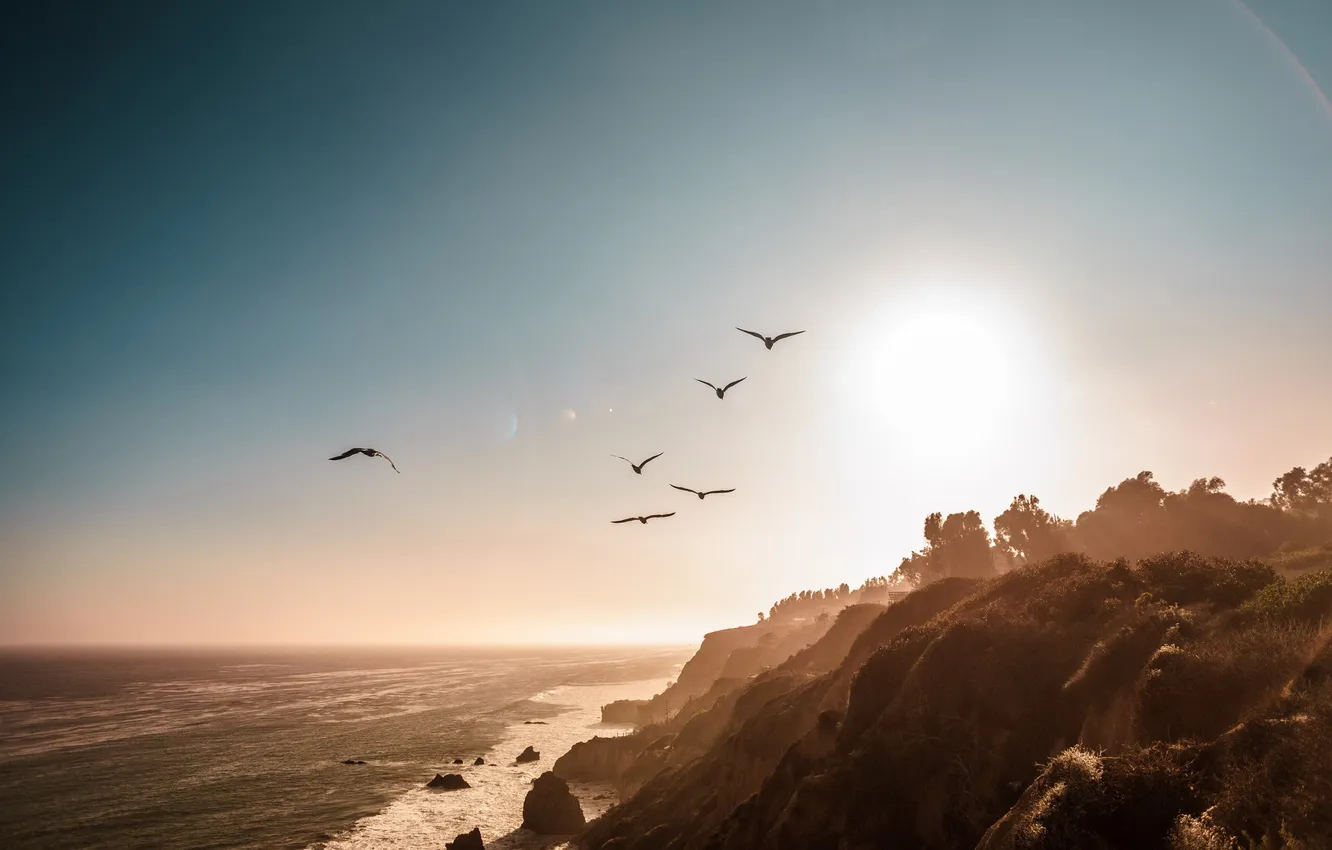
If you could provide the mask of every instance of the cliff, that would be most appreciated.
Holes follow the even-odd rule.
[[[854,625],[884,609],[874,605],[857,605],[833,622],[766,623],[709,633],[672,686],[651,700],[622,700],[602,707],[603,722],[634,722],[643,728],[629,735],[594,739],[577,744],[556,762],[552,772],[567,780],[615,782],[622,798],[631,795],[664,768],[685,763],[706,751],[727,726],[742,689],[750,679],[803,653],[802,667],[831,666],[840,661],[857,630]]]
[[[676,715],[689,701],[706,695],[720,678],[743,680],[767,667],[779,664],[796,652],[819,639],[828,627],[826,623],[811,622],[806,624],[796,623],[762,623],[717,631],[706,634],[698,650],[683,667],[675,683],[649,701],[647,706],[639,708],[642,718],[650,722],[662,722]]]
[[[1316,846],[1332,829],[1332,630],[1315,618],[1332,615],[1318,588],[1332,585],[1332,571],[1284,585],[1267,565],[1198,557],[1186,553],[1109,564],[1066,555],[986,581],[939,581],[880,612],[847,610],[820,640],[694,713],[653,755],[659,770],[638,792],[587,827],[582,846],[597,850],[879,847],[1013,849],[1039,847],[1221,847],[1242,836],[1283,846]]]

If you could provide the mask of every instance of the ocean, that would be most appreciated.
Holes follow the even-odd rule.
[[[647,697],[661,690],[690,654],[688,648],[551,650],[473,649],[8,651],[0,654],[0,846],[7,848],[294,848],[308,850],[443,848],[443,842],[479,825],[488,848],[545,847],[545,843],[518,829],[526,786],[578,740],[628,730],[600,724],[599,706],[614,699]],[[575,788],[589,819],[615,802],[609,788],[581,784]],[[426,791],[423,786],[437,772],[461,772],[473,788],[452,792]],[[543,754],[538,762],[517,766],[513,759],[529,743]]]

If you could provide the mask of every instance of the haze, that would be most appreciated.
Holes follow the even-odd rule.
[[[1022,492],[1063,516],[1088,508],[1106,485],[1148,469],[1168,488],[1218,474],[1237,498],[1266,497],[1280,471],[1325,460],[1332,437],[1332,104],[1332,6],[1322,2],[954,2],[692,4],[30,4],[6,20],[0,174],[5,333],[0,340],[0,643],[683,643],[725,623],[745,622],[791,591],[885,575],[921,541],[921,516],[976,508],[988,520]],[[733,327],[808,332],[768,350]],[[374,458],[326,459],[354,445],[384,449],[403,473]],[[748,375],[721,403],[695,377],[719,383]],[[608,520],[674,509],[677,516],[645,526]],[[737,491],[701,502],[667,485]],[[611,453],[639,459],[664,451],[639,477]]]

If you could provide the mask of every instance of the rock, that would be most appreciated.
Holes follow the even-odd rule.
[[[477,757],[474,763],[474,765],[480,766],[486,763],[483,757]]]
[[[520,763],[530,762],[539,760],[540,756],[540,752],[536,751],[529,745],[524,751],[517,756],[516,761]]]
[[[340,763],[346,765],[361,765],[367,763],[363,760],[346,759]]]
[[[620,700],[601,706],[601,722],[607,724],[646,725],[645,719],[650,713],[650,700]]]
[[[546,721],[540,721],[526,720],[523,725],[548,725]]]
[[[484,850],[484,846],[479,828],[474,828],[470,833],[461,834],[456,837],[454,841],[446,843],[445,850]]]
[[[447,790],[457,790],[469,788],[471,787],[460,774],[451,774],[443,775],[437,774],[434,778],[427,783],[426,787]]]
[[[631,767],[643,748],[639,734],[605,738],[598,736],[586,741],[575,743],[568,753],[558,758],[551,769],[558,775],[566,780],[583,781],[616,781]]]
[[[567,783],[552,772],[547,771],[533,781],[533,786],[526,796],[523,807],[523,819],[522,828],[541,834],[571,834],[581,831],[586,821],[578,801],[569,790]]]
[[[453,760],[453,764],[458,765],[464,764],[464,761],[460,758],[456,758]]]

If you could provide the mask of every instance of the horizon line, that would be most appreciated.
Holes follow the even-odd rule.
[[[580,649],[597,648],[676,649],[696,646],[699,641],[687,642],[571,642],[553,643],[515,642],[467,643],[418,642],[255,642],[251,643],[195,642],[134,642],[130,643],[94,642],[67,643],[35,642],[0,643],[0,652],[31,650],[279,650],[306,649]]]

